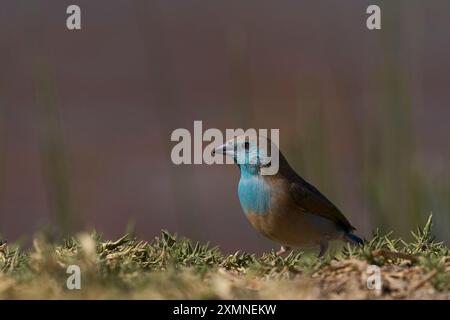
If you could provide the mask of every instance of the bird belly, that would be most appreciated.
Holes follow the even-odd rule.
[[[273,241],[285,246],[294,247],[309,247],[318,245],[323,238],[330,240],[338,237],[340,233],[335,224],[329,220],[313,214],[288,211],[283,212],[270,212],[264,215],[251,212],[247,213],[247,218],[255,229]]]

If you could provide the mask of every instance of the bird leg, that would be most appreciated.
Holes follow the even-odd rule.
[[[318,257],[318,258],[322,258],[327,250],[328,248],[328,241],[326,239],[322,239],[320,242],[320,251]]]
[[[280,250],[276,252],[277,257],[278,256],[281,256],[288,251],[292,250],[291,249],[290,247],[285,246],[281,246]]]

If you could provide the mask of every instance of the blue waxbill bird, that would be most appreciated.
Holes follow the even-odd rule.
[[[281,249],[276,253],[280,255],[294,247],[320,247],[319,257],[323,256],[327,249],[329,240],[339,239],[351,243],[360,245],[364,242],[352,233],[355,229],[337,207],[333,204],[313,186],[298,175],[290,166],[283,155],[279,151],[279,171],[273,175],[262,175],[266,167],[270,165],[271,155],[279,149],[267,138],[269,148],[258,148],[258,138],[242,135],[229,140],[224,144],[216,148],[213,152],[231,156],[238,165],[240,170],[240,179],[238,187],[238,194],[241,206],[246,216],[254,228],[273,241],[281,244]]]

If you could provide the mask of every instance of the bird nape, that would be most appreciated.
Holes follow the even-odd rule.
[[[363,241],[353,233],[355,229],[337,207],[330,202],[323,194],[297,174],[291,167],[277,147],[267,137],[268,143],[264,144],[271,147],[271,155],[278,151],[278,173],[270,175],[264,175],[264,167],[269,159],[267,150],[259,147],[258,138],[246,135],[242,135],[229,140],[224,144],[216,148],[214,152],[233,157],[241,172],[238,188],[238,194],[241,206],[246,216],[254,228],[274,242],[281,244],[281,248],[276,254],[282,254],[292,248],[300,248],[320,246],[319,258],[325,254],[330,240],[340,240],[357,245],[362,245]]]

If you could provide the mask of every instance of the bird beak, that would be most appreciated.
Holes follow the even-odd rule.
[[[230,143],[226,143],[224,144],[219,146],[213,150],[213,154],[220,154],[229,155],[233,156],[234,152],[234,149],[233,149],[231,144]]]

